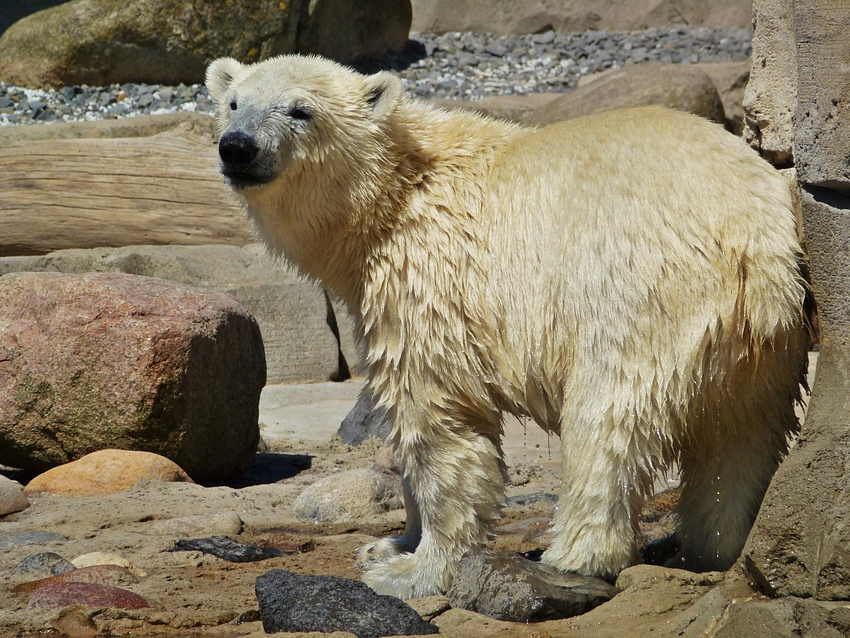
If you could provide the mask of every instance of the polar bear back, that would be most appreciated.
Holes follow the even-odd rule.
[[[491,313],[480,321],[492,325],[490,350],[510,354],[495,363],[501,383],[514,389],[509,401],[528,404],[528,410],[539,422],[562,418],[561,405],[579,405],[574,396],[629,379],[650,402],[664,392],[684,406],[699,384],[705,354],[718,340],[726,343],[724,355],[739,360],[801,320],[799,311],[805,290],[799,272],[800,253],[790,190],[784,179],[740,141],[716,125],[683,113],[653,107],[581,118],[512,137],[494,157],[479,221],[487,241],[479,242],[488,301],[479,305]],[[718,374],[732,371],[728,361],[716,366]]]

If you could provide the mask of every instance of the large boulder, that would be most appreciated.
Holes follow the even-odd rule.
[[[744,117],[743,104],[745,92],[750,78],[751,64],[750,60],[738,62],[722,62],[700,63],[694,66],[706,72],[716,87],[720,97],[725,115],[727,129],[737,135],[742,135],[744,124]]]
[[[168,457],[198,481],[238,475],[250,465],[259,440],[258,414],[260,393],[265,382],[265,364],[261,336],[256,322],[239,303],[226,295],[156,279],[109,273],[70,275],[55,273],[12,273],[0,279],[0,463],[33,471],[42,471],[99,450],[110,448],[150,451]]]
[[[208,61],[226,55],[249,61],[293,51],[300,3],[270,2],[263,0],[240,0],[236,2],[215,2],[171,0],[73,0],[67,3],[26,17],[7,30],[0,40],[0,80],[26,87],[58,86],[78,84],[103,85],[128,82],[180,84],[201,82]]]
[[[522,33],[535,33],[549,29],[577,32],[587,30],[633,30],[670,26],[749,27],[752,13],[752,0],[641,0],[610,0],[604,3],[597,0],[524,0],[520,2],[513,0],[413,0],[413,31],[424,33],[454,31],[490,32],[499,34]]]
[[[10,27],[0,39],[0,81],[33,88],[79,84],[102,85],[130,82],[173,84],[202,82],[207,64],[218,57],[229,56],[245,62],[258,61],[276,55],[298,51],[298,42],[309,52],[323,54],[348,63],[359,57],[401,50],[406,45],[411,17],[410,0],[356,2],[352,0],[290,0],[283,2],[260,0],[235,0],[228,2],[208,2],[201,0],[73,0],[65,4],[28,16]]]
[[[317,54],[342,62],[352,62],[358,59],[381,55],[390,51],[397,52],[404,50],[407,44],[412,18],[411,0],[310,0],[303,12],[304,18],[297,35],[297,52],[304,54]]]
[[[707,73],[701,69],[685,65],[659,64],[643,64],[608,70],[600,74],[587,83],[534,111],[527,119],[528,124],[544,125],[567,119],[615,109],[652,105],[665,106],[702,116],[719,123],[725,123],[725,115],[722,102],[716,87]]]
[[[353,320],[340,303],[332,304],[320,289],[300,276],[287,264],[268,255],[260,245],[252,244],[244,247],[218,245],[204,246],[130,246],[114,248],[73,249],[57,251],[43,256],[23,256],[0,258],[0,273],[48,271],[78,274],[89,272],[120,272],[164,279],[223,292],[239,301],[256,319],[262,333],[266,356],[269,383],[305,383],[347,378],[350,370],[357,371],[360,355],[355,343]]]

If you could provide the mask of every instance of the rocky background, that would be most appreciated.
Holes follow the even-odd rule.
[[[532,560],[545,548],[558,482],[558,446],[529,423],[508,422],[505,449],[511,482],[507,509],[492,550],[466,559],[449,594],[400,604],[360,586],[351,553],[367,541],[403,529],[398,466],[381,443],[388,426],[365,395],[351,319],[338,302],[265,253],[218,175],[211,103],[201,83],[206,63],[224,54],[250,62],[283,52],[318,52],[370,72],[384,67],[398,73],[409,93],[448,108],[466,108],[535,125],[622,106],[661,104],[706,116],[745,138],[779,167],[802,170],[807,229],[835,241],[847,177],[844,131],[847,75],[824,73],[819,62],[846,59],[846,40],[818,27],[817,15],[847,17],[847,9],[823,0],[804,12],[791,0],[614,0],[510,0],[270,1],[8,0],[0,13],[0,468],[0,634],[231,636],[322,631],[335,635],[560,636],[850,636],[842,498],[846,486],[841,383],[815,387],[814,424],[782,469],[741,563],[727,574],[694,574],[644,564],[624,571],[615,585],[550,573]],[[822,247],[809,236],[815,291],[826,313],[827,371],[841,375],[847,268],[833,267],[835,246]],[[676,480],[670,476],[640,520],[647,563],[669,551],[662,539],[675,527]],[[810,539],[826,539],[814,555]]]

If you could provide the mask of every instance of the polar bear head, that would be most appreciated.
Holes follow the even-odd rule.
[[[206,85],[216,104],[220,138],[219,144],[220,170],[229,184],[240,193],[268,184],[287,172],[333,163],[332,172],[340,181],[379,160],[386,147],[386,124],[402,98],[402,88],[399,79],[385,71],[367,77],[326,59],[314,56],[285,55],[247,66],[231,58],[222,58],[212,63],[207,70]]]

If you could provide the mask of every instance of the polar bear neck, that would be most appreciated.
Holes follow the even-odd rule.
[[[336,149],[286,170],[272,183],[244,194],[252,221],[265,242],[307,276],[336,293],[359,320],[364,314],[362,303],[364,286],[376,277],[394,277],[399,273],[387,272],[389,253],[397,255],[408,227],[416,226],[447,227],[445,216],[473,215],[482,198],[471,193],[472,204],[462,211],[451,205],[458,193],[479,188],[494,150],[521,129],[517,125],[491,120],[484,127],[480,116],[462,112],[448,113],[417,102],[404,102],[400,105],[389,122],[366,144],[354,149]],[[423,192],[429,192],[428,206],[421,206]]]

